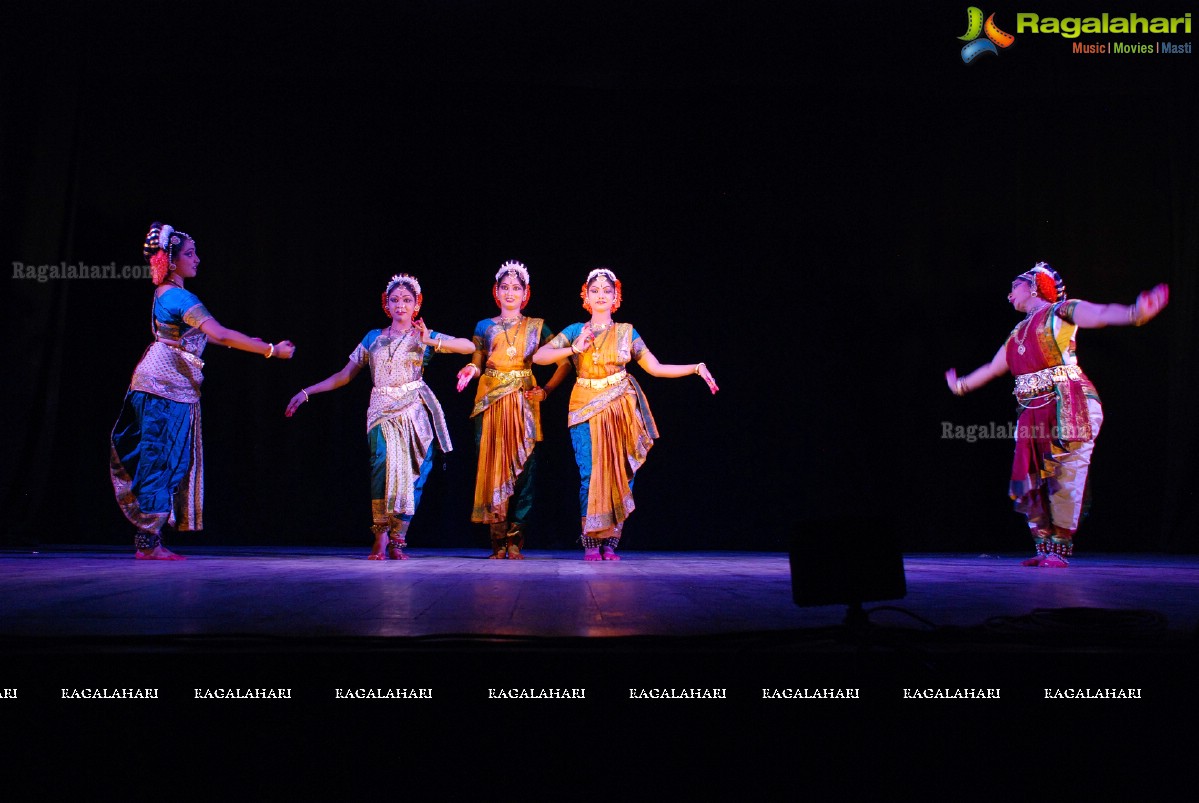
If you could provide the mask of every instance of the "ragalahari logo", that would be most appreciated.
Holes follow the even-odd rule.
[[[985,24],[982,10],[972,6],[967,8],[967,32],[958,39],[968,42],[962,49],[961,56],[964,63],[969,64],[980,55],[987,52],[998,55],[998,48],[1007,48],[1013,44],[1015,37],[999,29],[994,22],[994,13],[985,19]],[[985,34],[985,38],[980,38],[980,34]]]

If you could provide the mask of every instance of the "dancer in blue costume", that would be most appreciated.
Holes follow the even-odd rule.
[[[127,519],[135,526],[135,558],[155,560],[183,560],[162,545],[162,527],[168,523],[183,532],[203,529],[203,455],[200,403],[204,349],[208,341],[271,358],[292,358],[296,347],[289,341],[268,343],[220,325],[194,294],[184,288],[185,280],[196,277],[200,263],[192,237],[164,223],[153,223],[142,245],[155,287],[151,321],[154,340],[139,360],[111,438],[110,470],[117,501]]]
[[[369,560],[405,560],[406,535],[432,467],[434,442],[446,453],[452,449],[444,414],[439,402],[423,380],[423,369],[434,352],[473,354],[475,347],[471,340],[446,336],[429,330],[417,315],[424,299],[417,278],[402,273],[391,278],[383,295],[383,309],[392,320],[388,328],[371,330],[351,354],[347,363],[340,371],[315,384],[302,389],[289,402],[285,413],[289,418],[312,395],[340,388],[350,382],[365,367],[369,368],[374,383],[367,414],[367,426],[371,465],[372,513],[374,544]]]

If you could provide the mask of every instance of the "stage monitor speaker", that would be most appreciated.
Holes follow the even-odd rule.
[[[906,584],[902,554],[899,547],[897,527],[882,517],[849,516],[843,518],[800,521],[791,539],[790,556],[793,601],[800,606],[815,606],[835,604],[858,605],[863,602],[897,599],[906,596]]]

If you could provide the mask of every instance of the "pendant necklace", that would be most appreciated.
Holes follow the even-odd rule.
[[[394,340],[394,344],[389,344],[388,355],[388,363],[390,364],[395,354],[402,344],[408,332],[412,331],[411,328],[404,330],[397,334],[393,327],[389,325],[388,330]]]
[[[606,341],[607,335],[614,325],[614,322],[609,322],[603,329],[602,333],[603,337],[593,340],[593,361],[598,362],[600,358],[600,348],[603,341]],[[596,327],[593,324],[592,330],[594,336]]]
[[[506,319],[501,316],[500,323],[501,329],[504,335],[504,338],[508,345],[504,353],[510,358],[514,358],[518,353],[513,340],[509,338],[508,331],[510,325],[518,325],[521,318],[519,314],[513,319]]]
[[[1039,308],[1030,312],[1023,323],[1017,326],[1015,333],[1015,339],[1017,343],[1017,350],[1018,354],[1023,355],[1026,351],[1024,343],[1029,331],[1033,315],[1039,310]],[[1023,334],[1021,334],[1021,327],[1023,327]]]

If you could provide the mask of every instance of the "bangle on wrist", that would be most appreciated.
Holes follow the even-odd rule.
[[[1128,321],[1131,325],[1138,326],[1142,325],[1142,321],[1139,319],[1138,310],[1138,302],[1136,301],[1129,307],[1128,316]]]
[[[266,359],[270,359],[274,354],[275,346],[272,342],[270,345],[269,343],[269,348],[268,352],[264,355]]]
[[[965,395],[969,390],[969,386],[965,383],[963,379],[959,378],[956,381],[956,395],[961,396]]]
[[[699,375],[701,368],[706,367],[704,362],[700,361],[702,362],[696,364],[693,370],[693,374]]]
[[[577,349],[576,345],[573,343],[571,343],[570,348],[571,352],[577,354],[583,354],[584,350]]]
[[[304,396],[305,400],[305,402],[309,402],[310,398],[309,394],[305,388],[301,388],[301,392]]]

